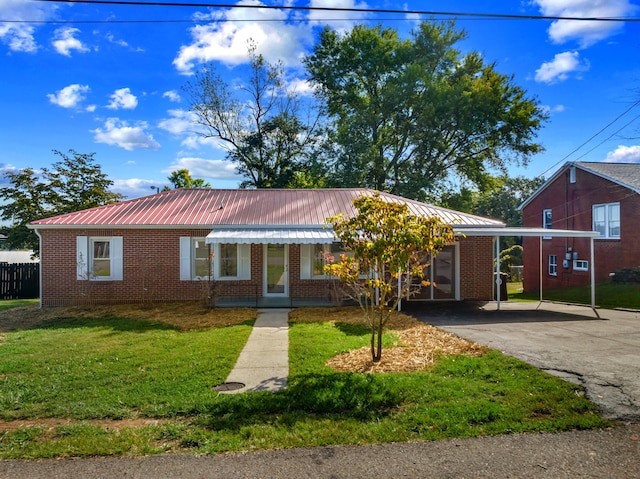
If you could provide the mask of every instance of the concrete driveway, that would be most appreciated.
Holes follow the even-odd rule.
[[[464,338],[486,345],[523,360],[542,370],[583,386],[589,399],[599,406],[604,417],[616,420],[636,422],[640,420],[640,312],[634,312],[598,309],[596,314],[591,308],[553,303],[513,303],[503,302],[498,312],[495,303],[462,305],[458,304],[413,306],[408,312],[417,318]]]

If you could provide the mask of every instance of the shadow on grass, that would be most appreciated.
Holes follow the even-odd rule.
[[[247,393],[222,397],[203,411],[197,411],[200,416],[196,422],[201,426],[214,430],[231,430],[235,431],[247,426],[268,423],[294,423],[309,416],[342,417],[349,417],[363,421],[386,416],[396,407],[402,403],[404,395],[399,388],[390,388],[383,378],[369,375],[342,373],[314,374],[301,376],[290,382],[287,389],[276,393]]]
[[[129,319],[109,316],[94,318],[61,318],[44,322],[30,329],[63,329],[92,328],[111,329],[114,333],[121,332],[132,332],[143,333],[158,330],[180,330],[176,326],[158,321],[150,321],[139,319]]]
[[[355,324],[336,322],[335,327],[339,330],[346,335],[351,336],[362,336],[367,334],[371,331],[366,325],[362,324]]]
[[[493,310],[485,310],[481,308],[487,303],[464,303],[466,304],[434,305],[419,306],[413,305],[409,308],[403,309],[405,313],[409,314],[419,320],[436,326],[513,323],[551,322],[572,321],[601,321],[589,307],[584,306],[584,314],[549,310],[553,305],[545,305],[545,309],[539,309]]]

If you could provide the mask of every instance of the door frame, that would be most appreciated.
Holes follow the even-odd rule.
[[[289,244],[275,244],[278,246],[284,246],[284,263],[283,267],[284,269],[283,273],[284,281],[284,293],[269,293],[268,290],[268,249],[271,244],[264,244],[263,249],[263,297],[279,298],[278,297],[282,298],[289,297]]]

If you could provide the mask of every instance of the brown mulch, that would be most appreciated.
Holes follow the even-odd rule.
[[[421,322],[410,316],[394,311],[384,331],[392,331],[398,338],[398,343],[391,347],[383,348],[381,361],[373,363],[369,346],[347,352],[334,357],[327,362],[327,366],[342,372],[382,373],[423,371],[433,365],[438,357],[449,355],[466,355],[479,356],[490,350],[485,346],[460,338],[428,324]],[[290,315],[290,322],[312,322],[321,321],[337,323],[363,324],[364,320],[360,308],[312,308],[295,310]]]
[[[237,325],[256,318],[258,313],[252,308],[225,308],[211,309],[198,302],[175,302],[171,303],[129,304],[107,305],[40,308],[36,305],[9,309],[0,312],[0,332],[7,332],[34,328],[49,322],[73,318],[90,319],[97,319],[109,317],[114,317],[168,324],[180,330],[204,329]]]

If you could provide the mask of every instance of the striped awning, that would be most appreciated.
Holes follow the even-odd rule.
[[[331,243],[335,241],[335,237],[332,229],[320,228],[264,228],[254,229],[237,228],[233,229],[217,229],[210,232],[207,236],[205,241],[212,244],[219,243],[254,244],[316,244]]]

